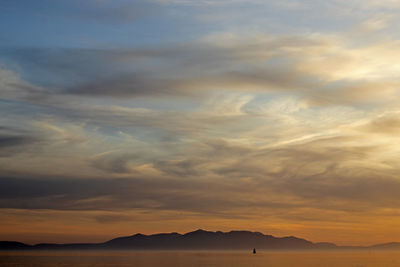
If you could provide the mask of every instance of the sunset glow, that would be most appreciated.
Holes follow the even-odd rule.
[[[327,241],[342,245],[366,245],[400,240],[400,22],[400,2],[389,0],[295,0],[267,1],[251,0],[167,0],[9,1],[0,2],[0,240],[15,240],[28,243],[51,242],[98,242],[134,233],[186,232],[201,228],[214,231],[247,230],[278,236],[294,236],[317,242]]]

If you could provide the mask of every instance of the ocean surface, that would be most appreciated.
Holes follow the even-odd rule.
[[[251,250],[247,251],[226,251],[222,252],[208,251],[187,251],[181,252],[175,251],[155,252],[109,251],[53,252],[55,251],[47,252],[43,251],[39,252],[0,252],[0,267],[14,267],[18,266],[29,267],[48,267],[52,266],[63,267],[120,267],[124,266],[143,267],[203,267],[207,266],[218,267],[309,267],[389,267],[400,266],[400,252],[390,251],[381,252],[375,251],[366,251],[358,252],[354,251],[336,252],[282,252],[260,251],[253,255]]]

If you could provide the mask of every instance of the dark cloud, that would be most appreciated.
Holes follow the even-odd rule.
[[[185,178],[183,179],[188,178],[194,176],[198,176],[205,172],[201,168],[201,164],[205,162],[204,159],[198,159],[188,159],[180,160],[162,161],[158,161],[154,163],[154,167],[166,174],[171,176]]]
[[[140,179],[136,178],[124,179],[98,179],[94,178],[88,179],[66,178],[58,179],[62,177],[46,178],[0,178],[1,189],[0,190],[0,208],[35,209],[76,210],[122,210],[139,208],[146,209],[182,210],[211,212],[215,212],[224,206],[228,208],[236,200],[225,200],[217,194],[213,195],[202,192],[205,186],[204,182],[181,183],[182,181],[167,179]],[[209,206],[213,203],[213,209]]]
[[[307,99],[310,105],[322,106],[343,105],[353,105],[362,103],[377,104],[385,102],[386,98],[376,97],[378,88],[389,95],[399,84],[391,80],[381,80],[373,81],[351,78],[327,79],[325,71],[319,72],[318,67],[311,64],[313,57],[318,57],[318,49],[330,49],[331,44],[325,40],[308,37],[289,36],[271,38],[266,40],[254,42],[250,39],[245,42],[232,41],[232,45],[225,46],[204,42],[159,46],[151,46],[147,48],[119,49],[53,49],[3,48],[2,51],[10,61],[15,62],[24,69],[29,69],[30,75],[27,81],[45,88],[52,88],[43,93],[62,96],[69,95],[88,97],[107,97],[122,98],[144,96],[156,97],[165,96],[200,96],[207,91],[226,90],[236,92],[281,92],[293,94]],[[334,62],[325,59],[323,68],[331,69]]]
[[[132,154],[119,155],[121,154],[117,155],[118,156],[112,155],[110,156],[108,155],[97,157],[94,159],[90,160],[91,165],[96,168],[107,172],[114,173],[130,173],[133,171],[132,170],[128,165],[136,160],[140,161],[142,157],[138,155]]]
[[[270,55],[265,55],[265,50],[276,49],[278,45],[274,40],[262,46],[244,45],[229,47],[221,47],[209,44],[179,44],[175,46],[155,47],[144,49],[119,50],[71,49],[28,49],[24,48],[2,49],[9,59],[30,70],[31,76],[28,80],[46,88],[51,88],[55,92],[66,94],[93,96],[124,97],[168,95],[198,95],[201,91],[220,89],[254,91],[295,90],[312,86],[314,77],[307,78],[297,71],[292,62],[288,64],[280,62],[286,60],[286,55],[280,55],[270,60]],[[266,64],[262,68],[259,63],[264,60]],[[254,47],[261,51],[250,52]],[[278,42],[283,44],[285,40]]]
[[[8,136],[0,135],[0,148],[4,148],[18,146],[31,144],[31,143],[35,142],[35,139],[31,137],[23,136]]]
[[[8,157],[16,153],[30,150],[32,145],[36,144],[36,143],[40,142],[40,139],[34,135],[24,131],[12,128],[6,127],[0,127],[0,157]]]
[[[132,73],[128,75],[112,78],[108,80],[100,80],[96,82],[83,83],[77,86],[69,88],[62,92],[68,94],[90,96],[122,97],[145,96],[149,95],[156,96],[167,96],[188,95],[191,93],[184,90],[181,90],[179,81],[169,80],[158,80],[155,78],[145,77],[149,74]]]

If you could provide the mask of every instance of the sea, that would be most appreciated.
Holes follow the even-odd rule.
[[[126,267],[130,266],[135,267],[379,267],[400,267],[400,251],[320,251],[316,252],[306,251],[258,251],[257,254],[252,254],[252,250],[247,251],[130,251],[48,251],[0,252],[0,267],[37,267]]]

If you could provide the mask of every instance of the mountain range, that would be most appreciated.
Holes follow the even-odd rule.
[[[223,232],[219,231],[213,232],[199,229],[194,231],[183,234],[175,233],[163,233],[150,235],[136,234],[131,236],[119,237],[103,243],[83,243],[61,244],[43,243],[31,245],[13,241],[0,241],[0,250],[72,250],[95,249],[118,249],[141,250],[249,250],[253,248],[268,250],[278,250],[295,249],[299,250],[322,249],[400,249],[400,243],[395,242],[365,247],[357,246],[350,247],[338,246],[329,242],[314,243],[310,241],[292,236],[284,237],[275,237],[271,235],[265,235],[259,232],[243,231],[237,231]]]

